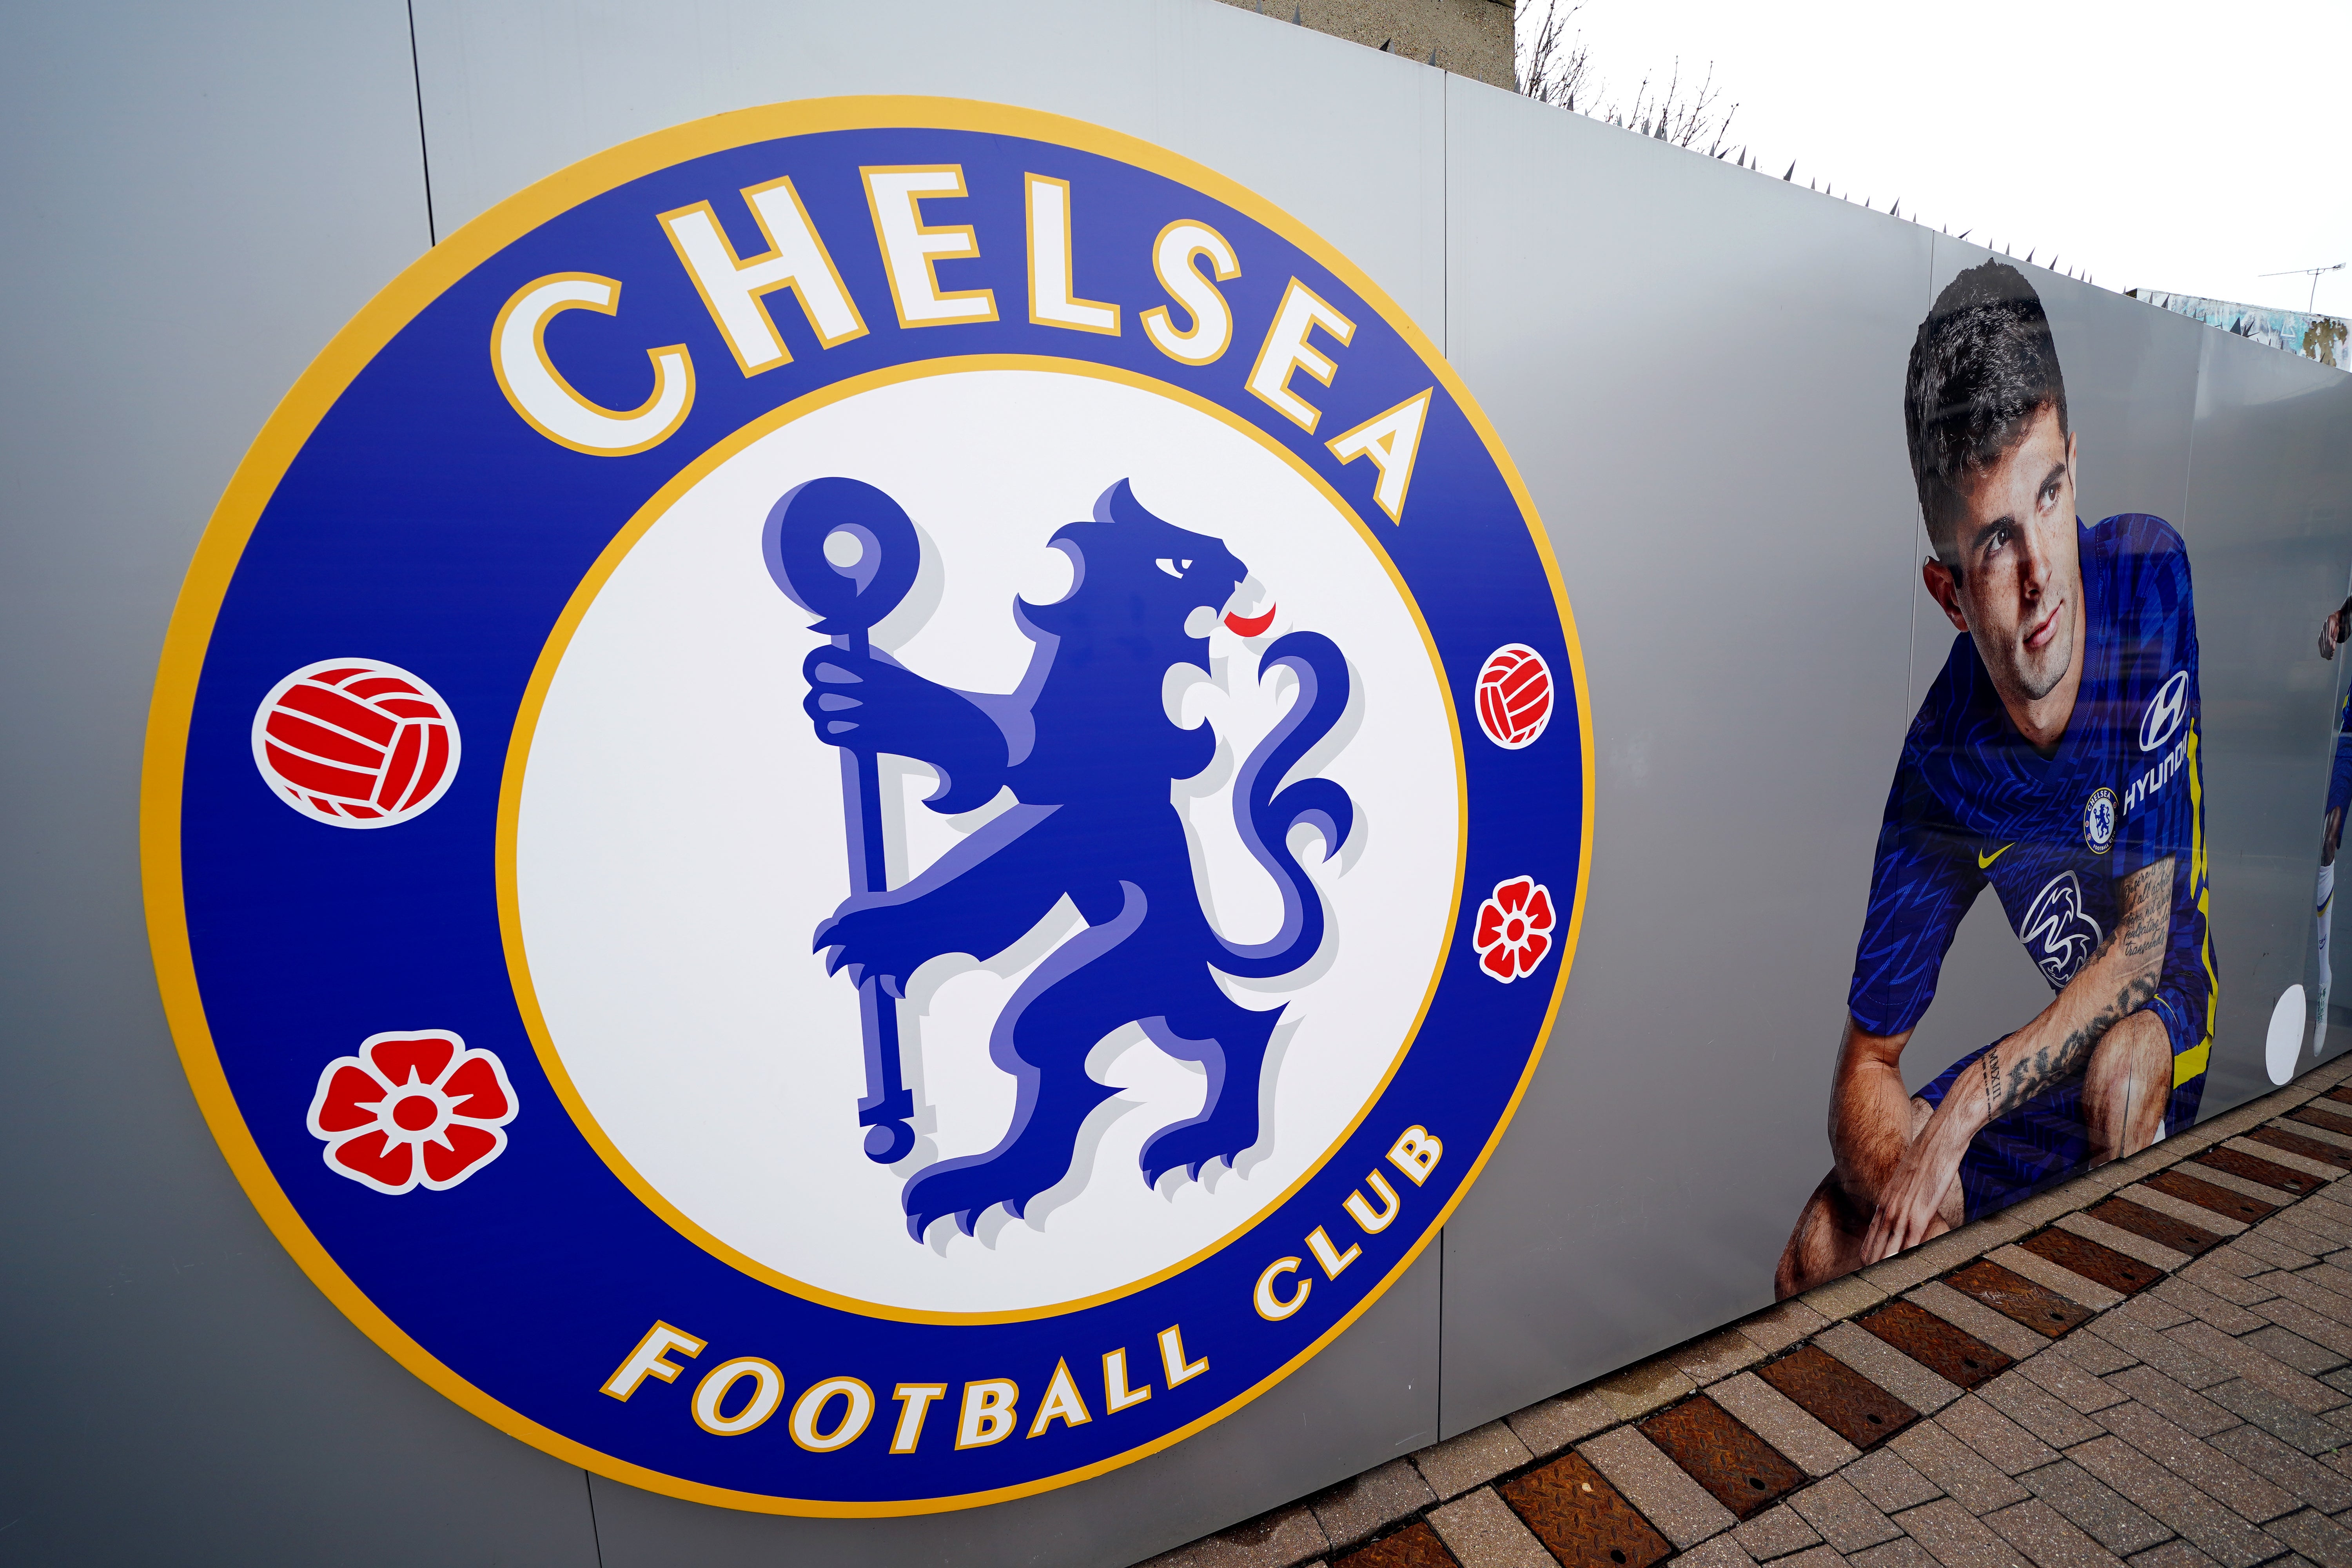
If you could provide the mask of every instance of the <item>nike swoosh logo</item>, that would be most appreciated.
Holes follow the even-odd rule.
[[[2010,848],[2015,847],[2013,842],[2006,845],[1988,855],[1979,851],[1978,855],[1978,863],[1980,869],[1987,868]]]

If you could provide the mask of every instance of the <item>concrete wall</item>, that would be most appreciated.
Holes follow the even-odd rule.
[[[1434,63],[1451,72],[1506,89],[1515,89],[1514,8],[1509,0],[1221,0],[1224,4],[1279,20],[1296,19],[1302,26],[1377,49],[1383,48],[1412,60]]]

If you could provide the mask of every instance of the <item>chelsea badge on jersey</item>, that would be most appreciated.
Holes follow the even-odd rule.
[[[2113,789],[2102,786],[2094,790],[2086,799],[2084,813],[2083,828],[2085,846],[2095,853],[2104,854],[2112,847],[2117,825],[2117,799]]]
[[[604,1475],[686,1499],[788,1513],[875,1516],[969,1506],[1071,1483],[1186,1438],[1263,1393],[1348,1328],[1437,1234],[1506,1127],[1557,1010],[1575,946],[1591,835],[1591,731],[1567,592],[1524,485],[1461,381],[1402,310],[1332,247],[1232,181],[1122,134],[1024,110],[940,100],[838,100],[722,116],[614,148],[521,193],[443,240],[341,331],[274,414],[220,502],[181,595],[153,705],[142,813],[151,927],[165,1001],[196,1096],[247,1192],[316,1283],[404,1366],[507,1433]]]

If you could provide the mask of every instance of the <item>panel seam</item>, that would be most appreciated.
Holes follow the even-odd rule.
[[[437,226],[434,211],[428,142],[422,94],[421,68],[414,10],[414,0],[404,0],[412,57],[412,75],[419,137],[420,160],[427,221],[429,245],[437,245]]]

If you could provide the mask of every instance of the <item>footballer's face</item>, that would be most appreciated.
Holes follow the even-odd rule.
[[[1957,628],[1968,630],[1997,689],[2011,707],[2039,703],[2059,687],[2073,665],[2083,634],[2081,574],[2074,498],[2074,440],[2062,432],[2056,410],[2046,405],[2030,421],[2021,440],[1995,462],[1978,472],[1953,504],[1948,557],[1927,564],[1927,584]]]

